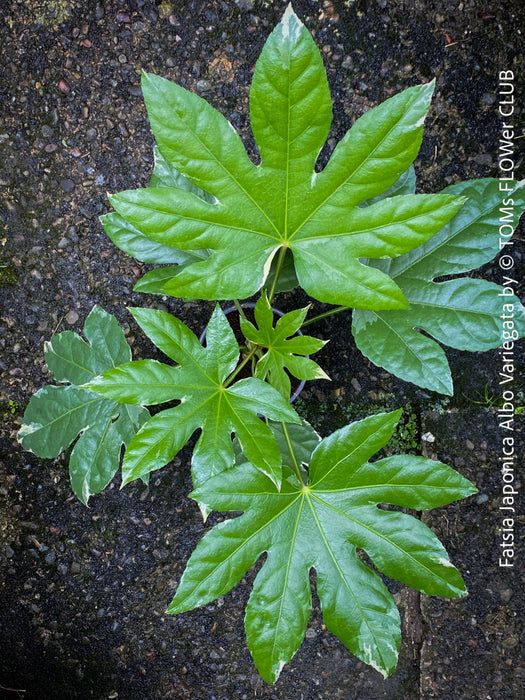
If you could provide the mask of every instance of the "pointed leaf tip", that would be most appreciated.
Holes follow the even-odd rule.
[[[282,28],[283,39],[287,40],[291,39],[295,40],[297,37],[297,33],[304,25],[294,11],[291,2],[287,6],[282,18],[280,25]]]
[[[293,6],[291,2],[287,4],[287,6],[283,15],[282,20],[282,21],[287,20],[288,22],[291,17],[293,17],[298,18],[293,8]]]

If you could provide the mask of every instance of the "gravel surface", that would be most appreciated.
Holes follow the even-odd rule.
[[[404,405],[406,414],[394,448],[430,454],[456,467],[479,486],[479,496],[424,517],[434,526],[467,582],[471,595],[462,601],[428,599],[389,581],[403,616],[404,644],[398,670],[386,681],[350,654],[324,627],[316,598],[305,642],[273,688],[257,676],[244,640],[243,611],[255,572],[250,572],[233,592],[205,608],[174,617],[164,615],[188,557],[205,529],[196,506],[187,499],[190,449],[183,450],[172,465],[154,474],[149,487],[136,483],[119,492],[117,480],[86,509],[72,497],[67,474],[67,455],[44,461],[20,450],[15,437],[29,396],[50,380],[43,361],[43,344],[56,330],[80,330],[94,303],[117,315],[138,359],[153,352],[125,308],[134,305],[156,306],[176,313],[197,333],[207,323],[213,304],[147,297],[131,290],[146,268],[112,246],[97,218],[109,209],[106,193],[147,185],[152,168],[152,140],[139,87],[141,69],[167,76],[204,97],[228,117],[241,134],[252,157],[256,157],[248,121],[248,93],[255,59],[287,4],[276,0],[146,1],[4,0],[0,8],[0,182],[3,231],[0,237],[0,350],[2,425],[0,445],[0,697],[30,700],[203,698],[354,699],[476,698],[503,699],[523,697],[523,564],[519,558],[513,571],[497,568],[499,514],[498,432],[494,406],[499,396],[497,352],[469,355],[449,352],[457,391],[451,400],[431,395],[391,377],[364,359],[356,349],[343,313],[308,330],[322,337],[336,336],[316,358],[334,381],[309,384],[297,406],[325,434],[372,411]],[[320,2],[297,0],[293,5],[322,50],[334,99],[334,122],[322,162],[359,114],[405,87],[437,77],[436,93],[416,167],[419,191],[438,191],[453,181],[497,175],[497,149],[501,124],[497,110],[498,71],[514,70],[516,94],[525,95],[520,28],[525,27],[525,8],[519,0],[489,3],[436,1]],[[305,296],[295,291],[279,300],[283,310],[305,304]],[[516,274],[524,278],[524,246],[515,244]],[[499,268],[489,263],[481,272],[486,279],[501,281]]]

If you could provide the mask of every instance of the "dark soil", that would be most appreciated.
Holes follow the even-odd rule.
[[[348,317],[342,313],[307,330],[318,337],[335,337],[316,358],[333,380],[308,385],[297,407],[324,434],[376,410],[405,406],[405,417],[393,448],[427,453],[456,467],[479,486],[480,495],[423,517],[435,528],[467,582],[470,596],[459,601],[426,598],[389,581],[404,618],[404,644],[398,670],[386,681],[354,657],[325,629],[316,599],[305,642],[273,688],[259,679],[244,641],[243,613],[254,572],[227,596],[204,608],[176,617],[164,615],[188,557],[205,530],[197,507],[188,498],[190,449],[184,449],[170,466],[155,473],[148,488],[136,482],[120,493],[117,481],[86,508],[72,497],[67,474],[67,455],[46,462],[22,451],[15,440],[24,407],[32,393],[49,381],[43,358],[43,344],[56,330],[80,330],[95,302],[117,316],[125,328],[136,358],[153,354],[125,307],[144,304],[173,311],[197,333],[205,326],[214,304],[149,297],[131,291],[146,267],[130,259],[110,244],[97,218],[109,209],[106,193],[147,185],[152,168],[152,139],[139,89],[141,69],[159,73],[202,95],[227,116],[242,135],[252,156],[256,156],[248,121],[248,94],[254,63],[269,32],[279,20],[286,3],[248,0],[100,0],[4,0],[0,7],[1,70],[0,183],[1,193],[0,342],[3,397],[0,473],[0,696],[30,700],[203,698],[354,699],[477,698],[491,700],[524,697],[524,571],[522,542],[517,542],[513,569],[498,567],[501,489],[501,436],[495,411],[501,396],[498,352],[471,355],[449,352],[456,389],[452,400],[429,394],[389,376],[363,358],[352,343]],[[437,77],[436,93],[416,167],[420,191],[436,191],[460,179],[498,175],[497,156],[501,123],[497,108],[498,72],[513,69],[517,96],[525,95],[521,47],[525,8],[522,2],[431,1],[323,2],[296,0],[294,7],[322,49],[335,103],[332,132],[321,162],[360,113],[405,87]],[[278,299],[283,310],[306,304],[308,300],[297,291]],[[523,279],[524,255],[519,232],[514,251],[518,279]],[[479,274],[501,282],[500,268],[490,263]],[[515,391],[523,390],[522,376],[517,377]],[[326,308],[314,303],[313,314]]]

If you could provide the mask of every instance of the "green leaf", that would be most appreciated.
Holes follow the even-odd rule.
[[[209,252],[205,250],[193,251],[186,251],[156,242],[148,238],[115,212],[101,216],[100,220],[108,236],[116,246],[139,261],[151,263],[159,262],[183,264],[201,261],[209,256]],[[195,186],[180,174],[162,155],[156,146],[154,152],[155,166],[150,183],[151,187],[173,187],[185,190],[193,193],[210,203],[215,200],[212,196]],[[170,268],[171,272],[169,279],[176,273],[176,268]],[[148,288],[140,291],[150,291]]]
[[[286,436],[282,422],[267,421],[269,426],[277,441],[282,458],[282,464],[290,467],[293,463],[292,451],[298,464],[308,464],[313,451],[317,446],[321,439],[319,435],[307,421],[303,419],[300,424],[286,424]],[[245,455],[243,454],[237,441],[234,441],[235,457],[236,466],[242,464],[248,461]]]
[[[275,682],[284,664],[289,661],[302,642],[311,608],[309,569],[316,569],[318,592],[325,624],[353,653],[387,677],[395,669],[400,643],[400,621],[393,599],[380,577],[360,560],[356,549],[363,549],[380,571],[428,594],[454,597],[466,595],[464,583],[438,539],[421,521],[402,512],[378,509],[378,503],[430,509],[477,492],[468,481],[443,463],[404,454],[370,463],[366,460],[389,439],[402,411],[372,416],[335,432],[316,446],[310,460],[310,482],[301,484],[286,466],[281,490],[248,462],[209,481],[191,495],[195,499],[220,512],[243,511],[241,516],[219,523],[205,535],[190,558],[168,613],[178,613],[207,603],[230,590],[265,551],[268,556],[256,578],[247,608],[245,621],[248,644],[259,671],[266,682]]]
[[[177,170],[162,154],[156,145],[154,148],[154,170],[150,182],[150,187],[165,187],[182,189],[191,192],[207,202],[214,203],[214,197],[200,188],[194,185]]]
[[[299,330],[307,314],[309,306],[286,314],[278,318],[274,329],[273,323],[274,315],[265,293],[257,301],[254,312],[258,329],[249,321],[241,317],[240,322],[242,332],[249,341],[268,350],[258,361],[255,372],[255,377],[267,381],[281,393],[288,400],[290,396],[290,380],[285,368],[295,377],[302,380],[325,379],[330,379],[319,365],[308,358],[297,356],[313,353],[321,349],[327,342],[312,337],[303,335],[290,338]]]
[[[433,281],[439,276],[465,273],[489,261],[501,251],[498,232],[502,217],[512,213],[505,231],[516,225],[525,206],[525,183],[520,183],[508,192],[501,194],[499,180],[487,179],[460,183],[447,187],[445,193],[469,197],[467,203],[455,217],[428,241],[414,250],[391,261],[372,261],[399,284],[410,304],[408,310],[377,311],[355,310],[353,317],[352,331],[358,348],[376,364],[406,380],[432,390],[447,394],[453,394],[452,380],[445,353],[435,340],[456,349],[472,351],[485,351],[499,346],[505,338],[502,319],[503,305],[508,302],[512,307],[512,324],[520,337],[525,335],[525,309],[514,295],[505,296],[501,286],[481,280],[461,277],[440,282]],[[503,206],[503,199],[512,201],[511,208]],[[422,335],[421,329],[431,336]]]
[[[114,244],[129,255],[142,262],[153,263],[157,262],[182,264],[190,262],[197,262],[208,257],[204,255],[200,255],[192,251],[184,251],[177,248],[159,243],[147,237],[122,217],[114,212],[103,215],[100,219],[106,233]],[[173,270],[171,276],[175,274]]]
[[[95,305],[85,322],[84,333],[90,344],[71,331],[65,331],[54,336],[45,346],[45,358],[50,372],[57,381],[70,383],[62,386],[45,386],[31,398],[24,415],[23,423],[17,438],[24,448],[44,458],[55,458],[80,435],[70,456],[69,469],[73,491],[82,502],[87,504],[89,497],[103,490],[113,477],[119,467],[122,444],[127,445],[150,414],[142,406],[121,405],[79,386],[92,379],[107,368],[129,361],[131,353],[123,332],[114,317]]]
[[[297,281],[307,293],[321,301],[368,309],[404,308],[408,304],[398,285],[384,272],[364,262],[366,258],[396,257],[425,242],[457,212],[464,200],[448,195],[401,195],[380,198],[383,193],[409,192],[411,179],[410,165],[417,154],[434,84],[412,87],[361,116],[338,145],[325,169],[318,173],[314,167],[331,125],[331,102],[323,60],[309,33],[289,7],[269,38],[256,65],[250,96],[251,127],[262,159],[259,167],[251,162],[237,133],[226,119],[201,98],[175,84],[151,74],[143,74],[143,91],[150,121],[162,159],[162,173],[153,179],[153,187],[113,195],[110,201],[121,218],[154,243],[189,253],[204,249],[212,252],[206,260],[192,261],[156,290],[176,296],[209,299],[247,298],[268,283],[279,250],[286,249],[284,280],[277,282],[277,289],[292,289]],[[174,167],[178,177],[167,177],[163,170]],[[211,194],[214,200],[204,201],[201,191]],[[156,262],[165,262],[160,249]],[[179,175],[184,177],[183,185],[177,184]],[[186,182],[198,190],[192,192]]]
[[[410,166],[398,179],[395,183],[384,192],[369,200],[364,201],[360,206],[368,206],[389,197],[411,194],[415,194],[416,190],[416,177],[414,167]]]
[[[130,362],[103,373],[84,386],[115,401],[132,404],[145,403],[150,405],[175,400],[181,401],[176,407],[163,410],[148,421],[128,445],[122,467],[124,484],[136,478],[142,478],[170,461],[199,427],[202,431],[193,453],[192,472],[195,486],[200,486],[213,476],[234,465],[234,455],[231,434],[235,433],[247,458],[279,484],[281,480],[281,454],[272,432],[258,414],[277,420],[301,422],[296,413],[272,387],[255,378],[244,379],[228,386],[226,380],[236,367],[239,357],[239,349],[233,333],[222,310],[217,306],[207,327],[207,348],[202,347],[197,338],[182,322],[165,312],[148,309],[131,309],[132,314],[146,334],[167,356],[179,364],[175,367],[151,360]]]

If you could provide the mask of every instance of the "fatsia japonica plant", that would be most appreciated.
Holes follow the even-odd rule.
[[[312,605],[309,573],[313,570],[325,624],[354,654],[387,676],[395,669],[401,640],[399,615],[383,579],[364,561],[364,551],[379,571],[430,595],[465,596],[465,584],[435,535],[418,519],[399,510],[436,508],[476,492],[475,487],[447,465],[411,454],[373,458],[389,442],[402,411],[372,415],[322,438],[290,405],[291,380],[329,379],[324,370],[310,357],[327,342],[299,332],[317,318],[353,310],[352,331],[356,344],[374,363],[419,386],[450,394],[453,380],[441,344],[472,352],[497,347],[502,342],[500,286],[464,275],[498,254],[497,222],[501,197],[496,179],[458,183],[437,194],[416,194],[414,168],[434,83],[411,87],[362,115],[335,148],[325,168],[316,165],[331,124],[331,100],[322,58],[307,30],[289,7],[266,43],[256,66],[250,93],[250,122],[261,159],[256,166],[231,124],[202,98],[156,75],[143,74],[143,91],[156,143],[151,187],[111,195],[114,211],[101,219],[112,242],[138,260],[157,265],[136,284],[136,290],[188,299],[233,300],[239,316],[237,334],[217,302],[202,343],[184,323],[167,312],[148,308],[130,308],[135,321],[168,360],[133,359],[117,320],[96,306],[84,323],[85,340],[69,330],[55,335],[45,346],[46,363],[58,385],[44,387],[30,400],[18,438],[24,447],[43,457],[55,457],[77,439],[69,463],[73,490],[84,503],[108,484],[119,468],[122,448],[122,485],[166,466],[198,430],[191,466],[194,498],[205,519],[211,510],[241,513],[210,528],[192,554],[168,612],[180,613],[225,595],[266,552],[247,605],[245,622],[248,646],[263,679],[273,683],[302,642]],[[308,320],[309,306],[276,316],[272,305],[277,294],[298,287],[330,308]],[[509,196],[516,207],[525,208],[525,184],[515,182]],[[514,322],[519,336],[525,333],[525,309],[515,300]],[[251,317],[242,301],[258,295]]]

